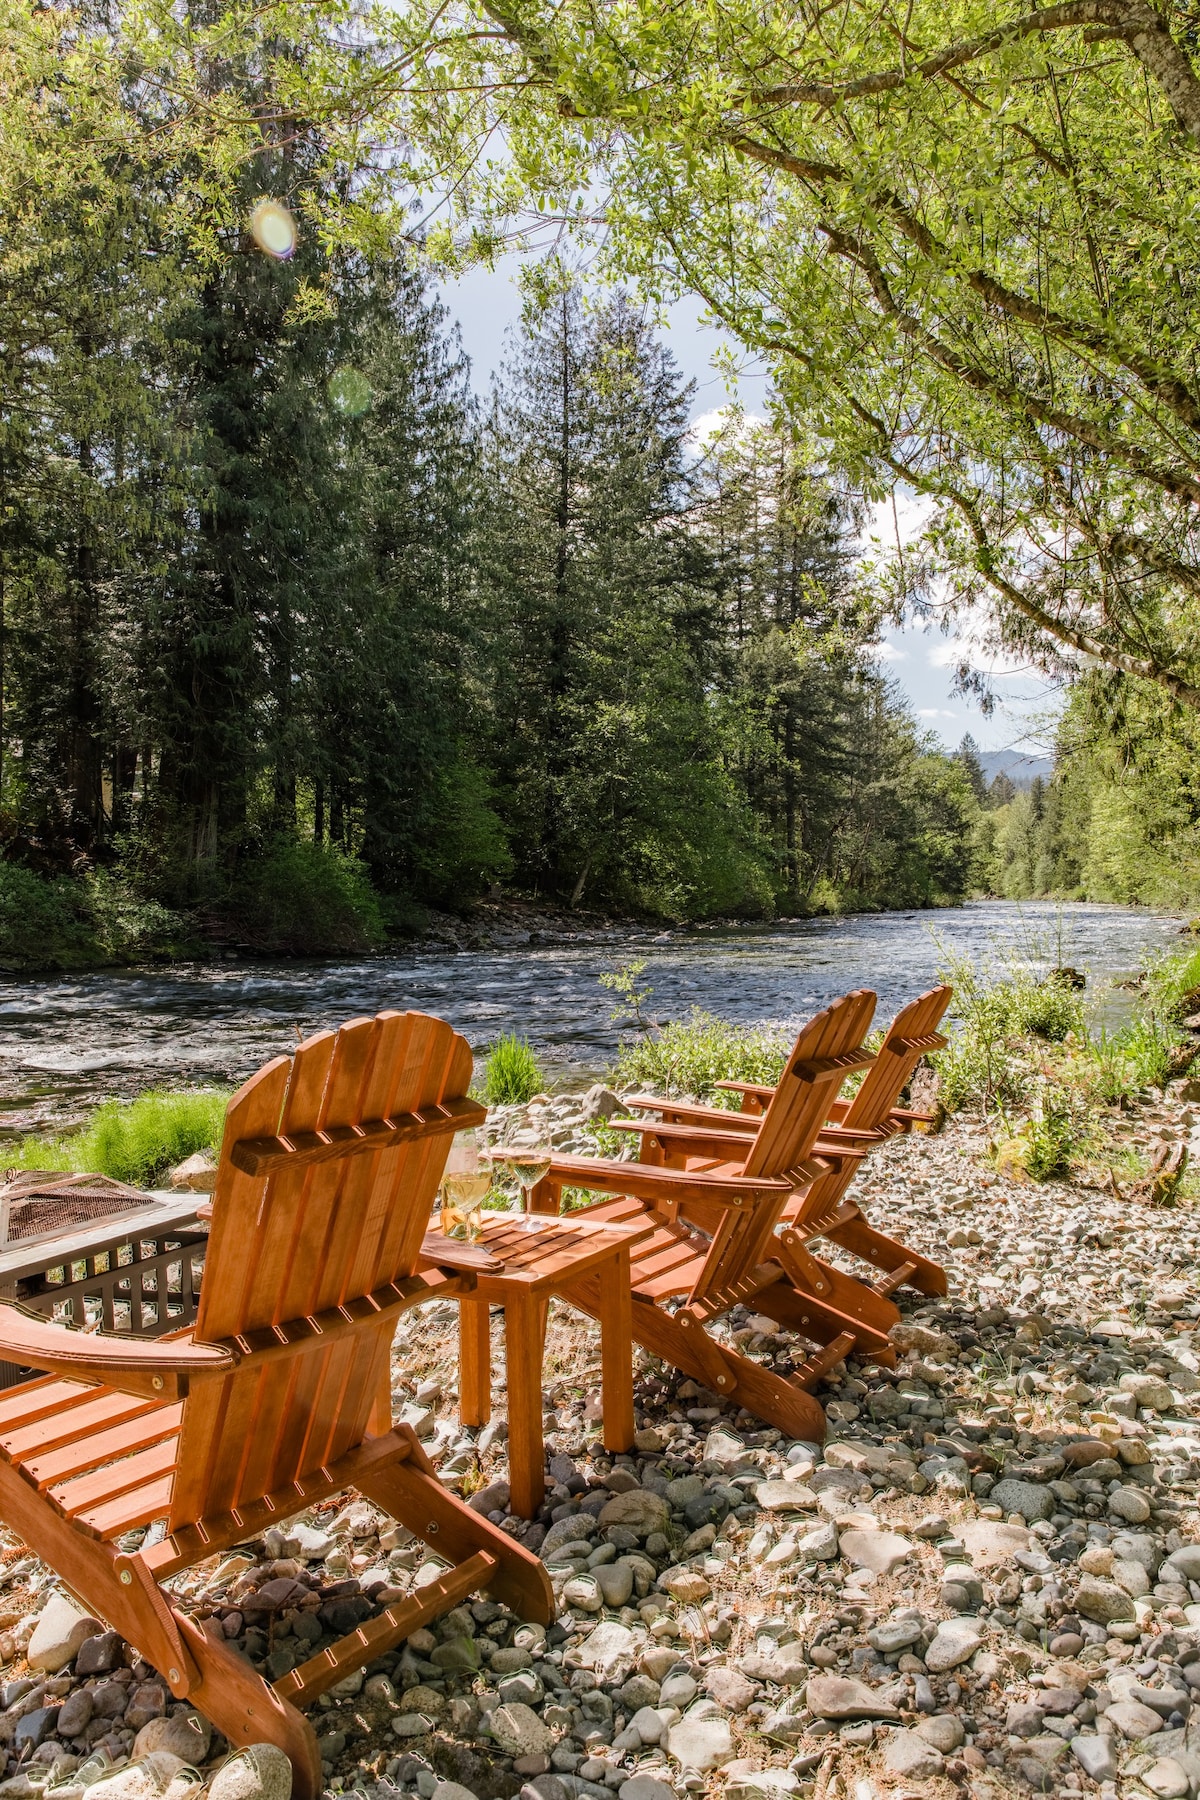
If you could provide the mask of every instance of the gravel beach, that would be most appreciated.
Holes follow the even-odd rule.
[[[592,1322],[555,1307],[544,1365],[548,1498],[532,1525],[506,1513],[501,1327],[493,1321],[496,1416],[481,1432],[460,1432],[455,1413],[455,1310],[449,1302],[405,1317],[394,1348],[395,1409],[421,1436],[445,1479],[545,1559],[561,1609],[548,1633],[486,1600],[463,1606],[322,1697],[314,1711],[330,1791],[433,1800],[674,1799],[707,1792],[738,1800],[1028,1794],[1189,1797],[1200,1794],[1200,1730],[1191,1720],[1200,1685],[1200,1288],[1200,1211],[1140,1208],[1099,1187],[1019,1182],[994,1173],[981,1129],[958,1120],[936,1137],[897,1138],[872,1154],[855,1190],[873,1222],[948,1266],[949,1300],[902,1294],[895,1370],[849,1362],[820,1388],[830,1427],[825,1445],[789,1441],[676,1373],[639,1358],[636,1451],[611,1458],[599,1446],[599,1343]],[[204,1780],[214,1800],[286,1800],[289,1773],[276,1754],[229,1752],[115,1634],[81,1614],[53,1576],[6,1534],[0,1576],[0,1739],[9,1757],[0,1795],[182,1800]],[[177,1598],[220,1627],[271,1679],[437,1571],[421,1544],[352,1495],[177,1578]],[[783,1371],[804,1352],[765,1318],[740,1310],[715,1329]],[[588,1148],[588,1122],[608,1109],[595,1095],[552,1102],[538,1118],[564,1148]],[[1195,1111],[1177,1099],[1138,1124],[1143,1133],[1197,1135]],[[509,1115],[498,1123],[509,1138],[530,1121]]]

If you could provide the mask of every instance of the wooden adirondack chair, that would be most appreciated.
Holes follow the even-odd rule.
[[[291,1757],[298,1800],[314,1800],[322,1784],[316,1736],[300,1707],[474,1591],[488,1589],[524,1617],[547,1623],[554,1612],[550,1586],[540,1562],[441,1486],[411,1429],[391,1423],[389,1357],[398,1314],[427,1298],[468,1292],[474,1277],[445,1271],[477,1260],[470,1249],[425,1234],[453,1131],[483,1121],[484,1110],[466,1096],[472,1069],[469,1045],[443,1022],[420,1014],[383,1013],[315,1036],[253,1077],[230,1101],[212,1209],[212,1226],[197,1320],[180,1334],[150,1341],[88,1335],[0,1305],[0,1354],[48,1372],[0,1397],[0,1516],[161,1673],[175,1698],[189,1700],[236,1745],[270,1740]],[[194,1622],[160,1586],[165,1579],[350,1486],[364,1493],[450,1564],[443,1575],[270,1684],[228,1644],[214,1621]],[[165,1519],[163,1541],[127,1555],[116,1547],[121,1533]]]
[[[847,1193],[860,1160],[870,1147],[908,1129],[925,1117],[895,1104],[922,1055],[948,1042],[938,1029],[954,990],[944,983],[919,996],[896,1014],[875,1061],[852,1099],[837,1099],[814,1148],[816,1156],[827,1164],[825,1171],[785,1209],[780,1225],[784,1238],[809,1243],[824,1236],[871,1264],[881,1273],[874,1291],[889,1295],[906,1283],[931,1296],[946,1295],[948,1282],[941,1266],[875,1229]],[[663,1119],[656,1138],[670,1161],[687,1164],[687,1143],[672,1134],[681,1126],[728,1132],[741,1139],[757,1132],[777,1089],[729,1081],[716,1085],[743,1094],[743,1112],[736,1113],[648,1096],[634,1096],[630,1107],[659,1111]],[[629,1122],[632,1128],[647,1131],[641,1122]]]
[[[824,1171],[809,1155],[844,1076],[874,1061],[862,1048],[874,1008],[873,993],[849,994],[813,1019],[796,1040],[782,1080],[752,1143],[730,1152],[729,1141],[696,1132],[692,1167],[677,1169],[648,1161],[623,1163],[575,1156],[556,1157],[534,1196],[537,1211],[558,1211],[564,1185],[619,1196],[584,1209],[582,1217],[622,1223],[654,1220],[654,1230],[631,1248],[633,1339],[721,1395],[731,1398],[792,1436],[822,1439],[825,1415],[808,1390],[854,1347],[891,1364],[895,1359],[885,1333],[899,1316],[893,1305],[821,1262],[800,1245],[794,1251],[775,1236],[775,1228],[790,1199]],[[786,1380],[708,1336],[706,1323],[741,1302],[750,1304],[817,1343],[819,1349]],[[594,1276],[560,1285],[563,1297],[598,1319],[603,1314],[602,1296]],[[813,1290],[813,1272],[829,1287],[823,1298]]]

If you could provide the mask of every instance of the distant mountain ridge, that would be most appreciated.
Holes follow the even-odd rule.
[[[1019,788],[1030,786],[1035,779],[1049,780],[1054,770],[1054,764],[1051,758],[1026,755],[1015,751],[977,751],[977,755],[988,785],[1002,772]]]

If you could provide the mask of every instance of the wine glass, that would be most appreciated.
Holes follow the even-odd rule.
[[[553,1152],[550,1143],[540,1140],[533,1144],[510,1147],[503,1152],[503,1159],[521,1190],[525,1215],[524,1229],[531,1232],[539,1229],[532,1207],[532,1190],[547,1174],[551,1165]]]
[[[440,1227],[445,1237],[476,1243],[482,1235],[481,1204],[491,1185],[493,1160],[475,1129],[458,1133],[452,1143],[443,1177]]]

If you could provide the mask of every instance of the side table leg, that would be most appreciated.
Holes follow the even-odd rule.
[[[505,1318],[509,1441],[510,1508],[514,1514],[532,1519],[545,1498],[542,1381],[542,1370],[547,1311],[545,1302],[514,1286],[505,1296]]]
[[[460,1398],[459,1404],[460,1422],[465,1427],[477,1427],[487,1423],[491,1416],[490,1345],[490,1310],[488,1302],[464,1296],[459,1302],[460,1365],[459,1374]]]
[[[635,1430],[632,1368],[633,1334],[631,1280],[628,1245],[621,1247],[600,1279],[603,1430],[605,1448],[614,1453],[632,1449]]]

